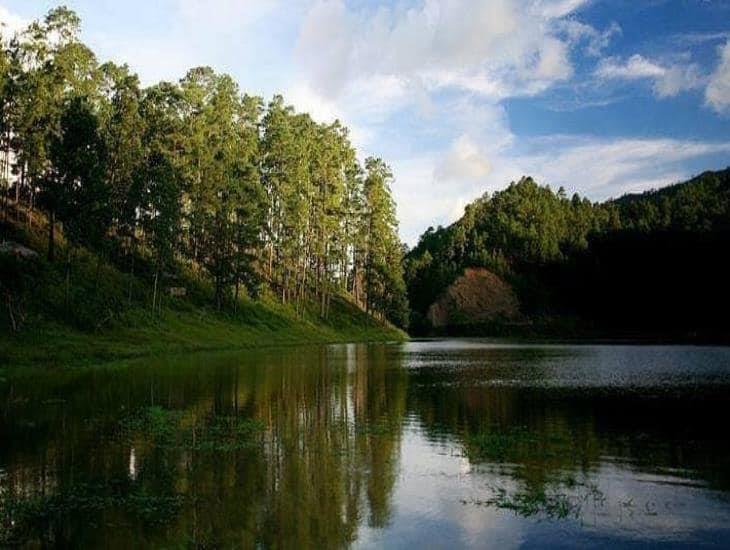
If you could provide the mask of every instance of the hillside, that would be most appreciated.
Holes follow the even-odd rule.
[[[406,327],[408,315],[395,205],[390,188],[394,176],[385,160],[354,149],[348,129],[338,121],[324,123],[295,109],[279,94],[267,99],[246,93],[231,75],[195,65],[175,80],[143,84],[129,65],[103,60],[83,41],[80,15],[61,5],[11,37],[0,27],[0,239],[2,246],[2,362],[57,363],[146,352],[296,342],[380,339],[402,336],[392,325]]]
[[[603,203],[593,203],[577,195],[568,198],[562,189],[556,192],[526,178],[491,196],[486,195],[468,206],[463,217],[447,228],[429,229],[406,258],[406,275],[414,332],[427,333],[435,328],[428,316],[429,308],[454,290],[452,284],[469,268],[487,268],[511,285],[534,332],[573,335],[725,339],[730,337],[730,328],[723,312],[730,306],[730,294],[726,283],[730,276],[723,257],[730,243],[730,169],[706,173],[685,182],[637,195],[629,195]]]
[[[42,218],[36,217],[33,229],[29,230],[26,224],[0,220],[0,286],[3,308],[0,314],[0,369],[30,366],[63,366],[93,364],[143,355],[309,343],[398,340],[404,338],[404,333],[364,312],[344,295],[338,295],[332,301],[326,319],[319,314],[319,304],[309,301],[299,308],[281,302],[265,284],[261,284],[258,300],[241,296],[232,308],[218,312],[213,306],[214,287],[195,272],[180,267],[155,289],[154,265],[142,253],[136,257],[134,275],[122,272],[114,263],[124,259],[103,258],[82,248],[75,248],[66,255],[66,245],[61,234],[58,252],[69,261],[47,261]]]
[[[730,167],[724,170],[713,172],[709,171],[687,181],[639,194],[628,194],[612,202],[619,210],[624,227],[645,230],[714,231],[730,231]]]
[[[512,288],[506,283],[488,270],[481,268],[466,268],[464,274],[456,279],[440,297],[428,308],[427,317],[432,326],[437,329],[454,326],[497,322],[512,323],[518,322],[521,318],[518,301]]]

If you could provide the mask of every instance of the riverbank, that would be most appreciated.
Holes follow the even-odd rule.
[[[90,365],[146,356],[204,351],[219,351],[302,344],[404,340],[408,336],[404,332],[366,313],[344,294],[333,292],[326,316],[320,316],[320,305],[313,299],[284,304],[263,280],[257,290],[258,298],[250,298],[242,291],[238,298],[232,297],[221,311],[213,307],[213,288],[194,265],[179,264],[161,276],[157,286],[154,260],[142,249],[132,258],[110,247],[103,257],[82,248],[67,249],[64,241],[59,238],[57,259],[52,262],[46,259],[45,236],[38,220],[33,230],[17,223],[0,222],[0,299],[0,370],[18,367],[58,367]]]
[[[125,359],[203,351],[219,351],[305,344],[321,344],[342,342],[401,341],[407,338],[406,334],[396,328],[382,324],[350,304],[339,301],[326,321],[314,318],[306,314],[298,316],[288,307],[275,304],[250,301],[243,305],[237,313],[220,314],[204,309],[193,309],[186,311],[165,309],[158,316],[138,319],[136,323],[96,332],[87,332],[57,323],[43,323],[16,334],[6,332],[0,335],[0,368],[33,367],[57,368],[98,364]]]
[[[561,342],[575,344],[593,344],[608,343],[612,344],[663,345],[730,345],[730,332],[722,328],[711,331],[696,331],[692,332],[680,330],[669,331],[642,329],[633,329],[629,327],[605,327],[574,317],[562,316],[532,318],[522,323],[504,323],[498,322],[465,324],[428,330],[415,331],[412,336],[428,338],[493,338],[522,339],[540,342]]]

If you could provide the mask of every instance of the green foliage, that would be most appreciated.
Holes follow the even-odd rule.
[[[394,202],[390,193],[389,184],[392,179],[392,174],[389,167],[379,159],[370,158],[366,160],[366,177],[364,187],[364,204],[365,214],[362,226],[363,235],[362,240],[365,245],[365,284],[367,299],[366,303],[368,308],[383,312],[387,317],[401,326],[408,326],[408,306],[405,296],[405,284],[403,278],[403,269],[401,260],[402,250],[397,233],[397,221]]]
[[[542,264],[563,259],[573,251],[587,248],[590,234],[608,227],[613,219],[612,207],[592,204],[576,195],[569,200],[561,190],[557,194],[548,187],[542,187],[530,178],[524,178],[492,196],[486,195],[466,207],[464,216],[448,228],[428,229],[421,237],[418,244],[408,255],[406,261],[406,275],[409,299],[414,311],[414,324],[423,326],[425,311],[451,283],[468,267],[487,267],[502,276],[510,277],[520,263]]]
[[[721,249],[730,231],[730,173],[729,169],[719,172],[707,172],[687,182],[639,195],[630,195],[601,204],[594,204],[576,195],[569,200],[561,189],[556,193],[526,177],[490,197],[486,195],[468,206],[462,218],[448,228],[429,229],[406,258],[405,271],[414,330],[426,332],[430,329],[425,318],[428,308],[467,267],[485,267],[505,278],[515,287],[523,307],[534,319],[552,315],[579,315],[585,320],[605,325],[641,325],[666,330],[672,325],[696,329],[714,325],[724,327],[720,312],[729,297],[721,281],[724,272],[714,251]],[[688,288],[687,300],[676,296],[673,288]],[[626,311],[634,312],[627,322]]]
[[[218,311],[237,309],[242,295],[256,297],[264,282],[272,287],[283,303],[291,303],[301,316],[314,301],[323,320],[331,316],[333,299],[348,292],[353,302],[374,315],[406,326],[405,287],[400,267],[402,255],[384,163],[378,161],[381,182],[374,186],[365,179],[346,129],[340,123],[322,124],[294,111],[277,95],[265,109],[263,99],[242,94],[233,78],[207,67],[192,68],[178,83],[161,83],[144,90],[126,65],[101,64],[80,39],[80,20],[74,12],[61,6],[2,46],[0,57],[0,156],[5,194],[4,214],[7,218],[11,196],[18,221],[21,209],[43,208],[48,260],[57,261],[56,247],[65,239],[67,259],[82,247],[131,274],[145,268],[151,290],[147,298],[152,312],[161,310],[163,293],[172,285],[167,274],[185,269],[205,274],[213,289],[210,300]],[[67,273],[66,300],[80,291]],[[364,282],[366,260],[371,278]],[[130,279],[128,297],[135,293]],[[141,255],[147,265],[135,263]]]
[[[207,422],[201,424],[193,423],[179,411],[172,411],[155,406],[142,409],[120,421],[120,436],[127,442],[139,437],[151,440],[157,448],[207,452],[231,452],[257,448],[261,443],[261,435],[263,431],[263,424],[258,421],[243,417],[214,416]]]
[[[623,228],[642,231],[656,231],[663,230],[680,231],[717,232],[730,230],[730,169],[717,172],[706,172],[686,182],[636,195],[627,195],[613,202],[618,209]]]

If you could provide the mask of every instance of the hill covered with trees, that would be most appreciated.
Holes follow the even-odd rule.
[[[427,332],[431,329],[426,316],[428,309],[468,267],[485,267],[511,283],[518,294],[524,314],[531,318],[532,329],[560,332],[678,337],[701,335],[724,338],[730,335],[724,313],[730,305],[729,272],[723,257],[730,243],[730,168],[720,172],[707,172],[689,181],[638,195],[631,195],[598,204],[576,195],[569,198],[562,189],[555,192],[527,177],[490,196],[486,195],[468,206],[463,217],[448,228],[429,229],[406,258],[406,274],[414,331]],[[457,331],[479,331],[479,327],[451,327]]]
[[[80,20],[74,12],[62,6],[15,36],[0,35],[0,182],[2,189],[2,239],[24,239],[11,229],[24,225],[28,232],[44,231],[45,243],[35,243],[49,265],[62,272],[62,302],[70,308],[75,291],[74,267],[85,253],[96,256],[101,274],[106,264],[146,285],[149,310],[159,310],[170,289],[181,287],[181,279],[197,278],[210,289],[209,306],[217,312],[235,312],[244,296],[255,299],[270,293],[297,314],[314,309],[322,320],[330,319],[333,302],[344,300],[381,321],[404,325],[408,318],[395,207],[389,188],[393,175],[383,160],[371,156],[361,163],[349,139],[348,130],[338,122],[322,124],[288,106],[279,95],[268,101],[242,93],[233,78],[206,67],[193,68],[178,83],[164,82],[145,88],[127,66],[101,62],[79,38]],[[19,331],[23,312],[12,310],[23,302],[9,275],[2,282],[8,313],[1,322]],[[141,299],[132,283],[126,292],[130,303]]]

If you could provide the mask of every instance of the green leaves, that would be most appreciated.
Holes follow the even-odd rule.
[[[164,82],[144,90],[126,65],[98,64],[93,52],[79,41],[80,21],[75,13],[61,6],[33,25],[0,56],[0,128],[6,168],[13,158],[18,198],[41,205],[48,215],[49,260],[54,258],[57,224],[70,244],[87,247],[132,269],[136,255],[152,262],[153,310],[159,305],[157,288],[169,273],[184,266],[205,274],[213,286],[213,303],[218,310],[238,307],[240,293],[256,295],[262,281],[267,281],[284,302],[293,302],[301,314],[307,304],[316,303],[321,317],[328,318],[332,297],[349,292],[355,303],[403,325],[405,297],[395,209],[388,185],[393,176],[382,160],[368,159],[365,179],[345,127],[338,121],[324,125],[286,105],[282,96],[275,96],[266,109],[261,98],[242,94],[233,78],[207,67],[192,68],[178,84]]]

